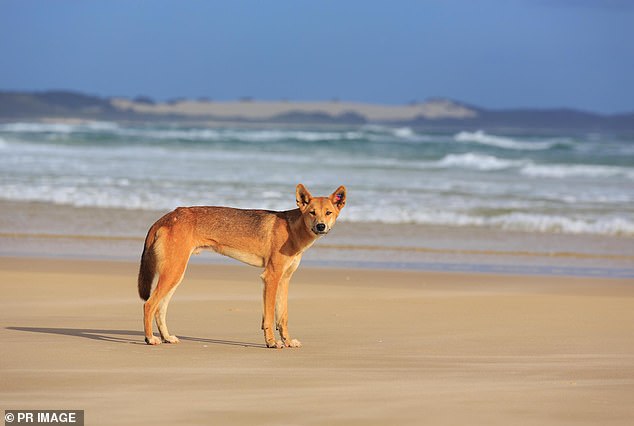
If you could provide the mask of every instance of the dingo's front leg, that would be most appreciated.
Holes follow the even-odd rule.
[[[276,325],[283,343],[285,347],[298,348],[302,346],[300,341],[295,339],[291,339],[288,330],[288,297],[289,283],[292,275],[299,265],[301,258],[299,255],[284,273],[279,285],[277,294],[276,313]]]
[[[302,343],[295,339],[291,339],[288,330],[288,309],[287,305],[288,287],[289,281],[283,279],[280,283],[278,290],[278,300],[276,308],[277,318],[276,325],[283,343],[285,347],[300,348]]]
[[[280,278],[280,274],[276,272],[272,264],[269,264],[261,276],[264,284],[263,297],[263,315],[262,328],[264,332],[264,336],[267,347],[272,348],[281,348],[285,345],[280,341],[276,341],[273,327],[274,321],[276,296]]]

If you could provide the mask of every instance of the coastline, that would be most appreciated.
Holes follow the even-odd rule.
[[[311,267],[488,273],[543,275],[560,275],[634,278],[634,238],[629,237],[522,232],[472,226],[458,227],[346,222],[344,217],[329,235],[320,240],[305,255],[302,263]],[[94,259],[138,261],[148,227],[167,211],[130,210],[110,208],[76,207],[44,203],[0,201],[0,256],[21,257]],[[237,264],[233,260],[214,253],[204,253],[192,257],[192,263],[213,264]]]
[[[545,108],[516,108],[493,110],[442,97],[431,98],[424,101],[413,101],[406,104],[376,103],[341,99],[321,100],[255,99],[248,97],[236,100],[222,99],[175,99],[168,101],[155,101],[151,99],[104,98],[71,91],[25,92],[0,92],[0,99],[7,107],[0,116],[0,122],[31,121],[63,121],[69,119],[75,122],[91,120],[130,122],[154,122],[171,123],[176,122],[212,126],[230,122],[244,127],[254,123],[282,123],[288,125],[328,125],[365,123],[414,126],[432,129],[451,129],[455,130],[491,128],[514,132],[530,128],[545,134],[555,133],[562,130],[593,131],[598,128],[606,131],[632,133],[632,113],[628,111],[609,114],[578,110],[570,108],[563,115],[561,109]]]

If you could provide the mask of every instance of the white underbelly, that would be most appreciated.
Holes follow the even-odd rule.
[[[264,267],[264,260],[261,256],[241,250],[229,247],[224,246],[214,250],[219,253],[235,259],[239,261],[243,262],[252,266],[260,267]]]

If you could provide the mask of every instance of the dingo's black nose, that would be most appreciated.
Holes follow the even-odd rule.
[[[315,225],[315,229],[319,232],[324,232],[326,228],[326,225],[322,223],[319,223]]]

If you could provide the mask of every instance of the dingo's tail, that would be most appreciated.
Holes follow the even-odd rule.
[[[149,230],[145,240],[145,244],[141,258],[138,279],[138,289],[139,295],[142,299],[147,301],[150,296],[152,285],[156,272],[157,261],[156,257],[155,248],[156,233],[157,229],[154,225]]]

